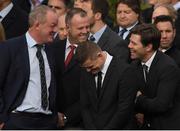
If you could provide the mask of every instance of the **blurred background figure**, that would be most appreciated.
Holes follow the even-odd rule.
[[[12,0],[14,4],[15,3],[16,4],[27,13],[29,14],[31,10],[35,9],[33,8],[41,4],[46,4],[47,2],[47,0]]]
[[[165,3],[170,4],[171,2],[171,0],[147,0],[148,4],[149,4],[152,6],[146,9],[142,12],[143,21],[146,23],[151,23],[152,13],[154,9],[155,6],[159,4],[164,4]]]
[[[5,34],[4,29],[2,24],[0,22],[0,42],[4,41],[5,39]]]
[[[70,0],[48,0],[48,6],[54,9],[55,9],[56,12],[58,16],[60,16],[66,14],[68,10],[69,7],[70,9]]]
[[[125,40],[127,40],[129,42],[130,35],[130,31],[137,25],[141,23],[140,16],[141,16],[140,13],[141,15],[140,2],[139,4],[138,0],[122,0],[118,1],[118,2],[116,6],[116,19],[117,25],[114,30],[117,34]]]
[[[15,4],[17,3],[14,3],[10,0],[0,0],[0,17],[1,15],[0,22],[1,22],[3,26],[5,31],[6,39],[8,39],[14,37],[19,36],[23,34],[27,31],[28,27],[28,15],[20,8]]]
[[[92,6],[92,2],[95,0],[74,0],[74,7],[79,8],[81,8],[87,12],[88,12],[88,9],[89,11],[92,7],[90,6]],[[112,19],[108,14],[108,12],[104,20],[107,25],[111,28],[113,28],[114,24],[113,20]]]
[[[68,34],[66,25],[65,20],[65,16],[67,15],[64,14],[60,16],[59,15],[58,24],[58,39],[62,40],[66,39]]]
[[[173,19],[169,16],[162,15],[157,17],[156,16],[154,23],[157,28],[161,33],[161,37],[159,50],[161,50],[161,51],[169,56],[175,60],[175,61],[178,65],[180,68],[180,49],[179,51],[176,47],[177,42],[174,41],[174,39],[176,35],[175,23],[174,23]]]
[[[172,5],[168,4],[158,4],[158,5],[154,7],[154,10],[152,14],[152,21],[151,19],[152,23],[154,23],[154,19],[158,16],[163,15],[167,15],[172,17],[172,18],[174,22],[177,18],[177,12]]]

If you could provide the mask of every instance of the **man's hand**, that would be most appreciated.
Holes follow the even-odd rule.
[[[4,126],[4,123],[0,123],[0,128],[1,130]]]
[[[135,116],[138,123],[138,125],[143,125],[144,123],[144,114],[140,113],[137,113]]]
[[[65,115],[62,113],[58,112],[58,126],[63,127],[65,126],[65,122],[64,119]]]

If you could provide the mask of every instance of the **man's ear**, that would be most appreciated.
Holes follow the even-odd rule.
[[[97,53],[97,57],[102,57],[103,55],[103,51],[101,51]]]
[[[95,19],[97,20],[101,20],[102,18],[102,14],[100,12],[96,12],[98,13],[95,13]]]
[[[153,50],[153,45],[151,43],[149,44],[144,48],[146,48],[146,52],[147,50],[148,52]]]
[[[39,29],[40,23],[37,21],[36,20],[34,24],[33,24],[36,29]]]

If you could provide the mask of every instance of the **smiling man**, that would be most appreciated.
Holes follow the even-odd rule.
[[[72,8],[67,14],[65,19],[66,23],[67,32],[67,39],[55,42],[53,46],[53,47],[55,54],[57,69],[58,91],[58,101],[57,103],[59,108],[58,111],[61,112],[59,116],[60,116],[60,125],[67,129],[78,129],[82,127],[81,124],[81,115],[79,102],[80,98],[79,92],[80,94],[80,72],[81,70],[78,64],[74,59],[74,53],[76,49],[74,48],[78,47],[79,43],[86,41],[88,39],[90,28],[89,19],[86,12],[83,10],[79,8]],[[63,122],[65,122],[63,118],[67,118],[66,123]]]
[[[80,94],[80,98],[82,110],[83,124],[84,122],[85,129],[103,130],[104,129],[133,129],[133,122],[134,102],[137,86],[137,82],[135,74],[135,69],[128,64],[122,61],[120,57],[115,57],[111,56],[108,52],[102,51],[100,47],[96,44],[90,41],[82,43],[76,50],[76,57],[80,63],[80,65],[86,70],[83,70],[81,75]]]
[[[154,25],[150,24],[137,25],[138,26],[132,30],[132,34],[131,34],[129,46],[131,54],[131,58],[138,60],[133,62],[134,65],[137,69],[137,76],[141,82],[141,87],[140,85],[139,90],[137,93],[136,105],[136,109],[138,113],[136,117],[139,123],[143,129],[180,129],[180,124],[179,126],[180,118],[180,100],[179,102],[180,96],[179,84],[180,80],[180,71],[175,61],[160,51],[158,51],[159,46],[161,38],[160,32]]]

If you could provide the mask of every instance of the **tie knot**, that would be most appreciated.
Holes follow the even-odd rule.
[[[97,77],[102,76],[102,72],[100,70],[97,75],[99,76]]]
[[[41,51],[39,50],[43,49],[44,46],[39,44],[37,44],[35,45],[38,51]]]
[[[94,36],[92,34],[89,39],[90,41],[94,42],[95,40]]]
[[[144,70],[148,72],[148,66],[144,64],[142,66]]]
[[[128,29],[124,28],[120,31],[122,32],[126,32],[127,30]]]
[[[120,36],[123,37],[124,33],[128,30],[125,28],[123,28],[119,33]]]
[[[69,44],[69,48],[72,50],[73,50],[77,47],[76,46],[75,47],[72,43],[70,46]]]

